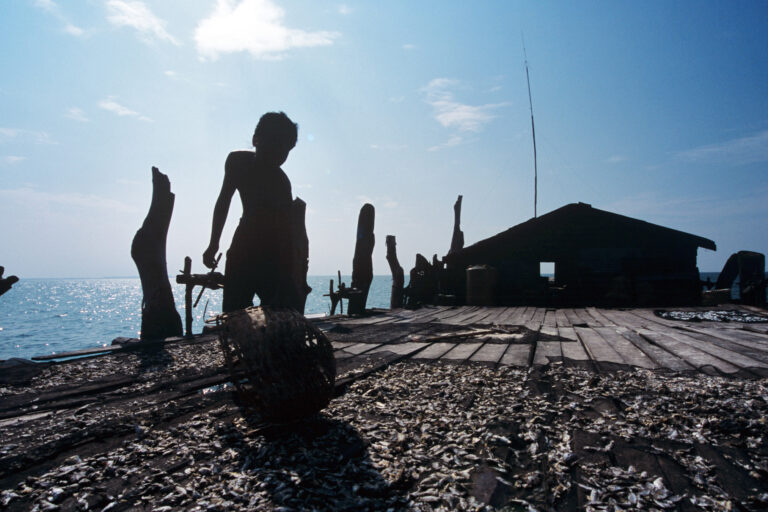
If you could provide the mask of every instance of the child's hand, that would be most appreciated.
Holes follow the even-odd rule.
[[[216,265],[216,254],[218,250],[217,246],[210,245],[203,254],[203,262],[206,267],[210,268],[214,268]]]

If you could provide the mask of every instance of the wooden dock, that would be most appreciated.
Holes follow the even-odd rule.
[[[74,353],[70,361],[5,366],[0,373],[0,508],[11,510],[145,510],[362,509],[373,510],[527,508],[567,510],[615,506],[680,510],[717,509],[759,509],[768,506],[768,457],[766,381],[768,374],[768,323],[670,320],[649,309],[498,307],[429,307],[413,310],[378,310],[362,317],[326,317],[314,320],[332,341],[337,362],[336,397],[320,419],[300,427],[270,427],[256,422],[237,405],[215,334],[169,339],[162,343],[130,343]],[[765,310],[727,306],[735,314],[766,316]],[[683,312],[702,315],[708,308],[688,308]]]
[[[339,360],[349,363],[362,356],[382,353],[395,354],[399,359],[434,360],[453,363],[476,362],[494,366],[505,365],[531,367],[557,361],[584,366],[600,372],[622,367],[702,372],[709,375],[739,375],[747,377],[768,377],[768,323],[755,323],[671,320],[659,316],[653,309],[605,309],[591,308],[551,309],[536,307],[481,307],[473,306],[451,307],[429,306],[414,310],[387,310],[373,316],[357,318],[337,317],[320,322],[319,326],[330,333]],[[729,310],[760,316],[765,311],[729,305]],[[709,308],[685,308],[685,313],[707,312]]]

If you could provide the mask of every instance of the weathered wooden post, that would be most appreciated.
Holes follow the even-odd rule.
[[[441,268],[438,272],[439,276],[439,288],[440,294],[444,295],[443,299],[454,304],[463,300],[464,294],[466,276],[465,267],[456,267],[448,263],[445,270]],[[460,230],[461,210],[463,196],[459,195],[454,205],[454,225],[451,243],[448,253],[449,254],[459,251],[464,248],[464,233]]]
[[[192,302],[192,295],[194,284],[190,283],[191,273],[191,267],[192,261],[190,257],[186,255],[184,262],[183,274],[186,279],[185,286],[185,337],[192,337],[192,328],[193,318],[192,311],[193,307]]]
[[[293,201],[292,210],[292,216],[291,229],[293,253],[293,264],[292,273],[294,290],[293,294],[292,307],[302,314],[304,313],[307,295],[313,290],[306,281],[308,270],[308,263],[309,255],[308,238],[305,223],[306,203],[298,197]]]
[[[372,256],[373,250],[375,243],[374,231],[375,209],[371,204],[367,203],[362,206],[359,215],[355,251],[353,259],[353,265],[351,286],[361,292],[361,296],[359,301],[355,301],[355,310],[353,311],[353,301],[350,299],[349,310],[349,314],[359,314],[364,313],[369,289],[373,279]]]
[[[167,176],[161,173],[156,167],[152,167],[153,194],[149,211],[141,228],[137,232],[131,245],[131,255],[138,269],[143,293],[142,310],[141,339],[158,339],[182,335],[182,323],[176,308],[167,272],[166,253],[167,234],[172,214],[175,197],[170,190],[170,182]]]
[[[396,237],[393,235],[386,235],[386,258],[389,264],[392,275],[392,283],[390,305],[391,309],[402,308],[403,304],[404,271],[398,260],[396,250]]]
[[[8,276],[7,278],[3,278],[4,271],[4,267],[0,266],[0,295],[2,295],[6,292],[11,289],[12,285],[19,281],[18,277],[14,275]]]
[[[463,195],[459,195],[454,205],[454,225],[451,243],[449,251],[449,254],[462,249],[464,246],[464,235],[460,228],[461,208]]]

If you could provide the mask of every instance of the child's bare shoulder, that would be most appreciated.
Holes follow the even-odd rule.
[[[229,153],[226,163],[227,167],[231,166],[237,168],[241,167],[247,164],[252,164],[255,153],[253,150],[237,150]]]

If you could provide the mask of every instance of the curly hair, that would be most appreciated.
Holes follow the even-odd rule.
[[[297,141],[298,131],[298,124],[294,123],[283,111],[279,112],[269,112],[264,114],[260,119],[254,131],[254,140],[267,145],[274,145],[286,147],[290,149],[294,147]]]

